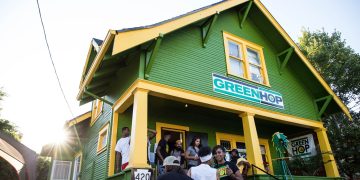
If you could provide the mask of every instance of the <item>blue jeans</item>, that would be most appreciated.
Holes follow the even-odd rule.
[[[165,172],[165,166],[163,166],[163,164],[158,161],[157,163],[158,175],[164,174]]]

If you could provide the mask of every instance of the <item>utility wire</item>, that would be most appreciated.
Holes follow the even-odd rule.
[[[49,45],[47,38],[47,37],[43,21],[40,8],[39,2],[40,1],[36,0],[39,14],[42,26],[44,36],[48,51],[53,68],[54,72],[56,76],[57,80],[59,86],[63,97],[67,105],[69,111],[72,117],[74,117],[74,115],[72,111],[70,106],[63,89],[57,72],[52,56]]]
[[[53,68],[54,72],[56,76],[59,87],[61,91],[63,97],[67,105],[69,111],[73,119],[75,119],[75,117],[72,110],[71,109],[70,105],[67,99],[63,89],[57,72],[52,56],[49,45],[47,38],[47,37],[44,25],[42,18],[39,2],[40,1],[36,0],[39,14],[42,26],[44,36],[48,51]],[[76,128],[75,125],[73,126],[76,137],[81,149],[82,149],[82,144]]]

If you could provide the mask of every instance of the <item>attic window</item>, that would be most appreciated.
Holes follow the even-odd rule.
[[[95,123],[95,122],[99,117],[102,112],[103,104],[103,102],[97,99],[98,100],[94,100],[92,104],[92,110],[91,125]]]
[[[269,86],[269,83],[265,63],[262,47],[258,45],[228,33],[224,32],[223,34],[224,40],[226,59],[227,69],[227,73],[234,76],[246,79],[253,82]]]

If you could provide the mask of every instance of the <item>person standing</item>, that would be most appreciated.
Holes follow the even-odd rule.
[[[180,165],[180,161],[176,157],[172,156],[169,156],[164,159],[163,164],[165,167],[165,173],[159,176],[158,176],[157,180],[192,180],[192,178],[188,177],[183,170]]]
[[[230,156],[230,162],[235,163],[233,164],[237,164],[237,160],[240,158],[238,152],[238,150],[236,149],[232,149]]]
[[[200,161],[198,155],[199,149],[200,149],[202,145],[201,146],[201,141],[200,137],[195,136],[192,140],[189,147],[188,146],[187,150],[185,154],[185,157],[188,163],[188,168],[190,169],[192,167],[196,166],[200,164]]]
[[[234,164],[225,160],[225,154],[226,152],[224,147],[220,145],[218,145],[214,147],[213,151],[215,155],[215,167],[218,171],[220,178],[220,180],[243,180],[243,178],[237,166]]]
[[[208,147],[201,147],[198,153],[201,163],[200,165],[193,167],[190,168],[188,172],[188,176],[195,180],[219,180],[219,174],[215,168],[210,167],[211,163],[212,164],[211,160],[213,156],[212,157],[211,149]]]
[[[128,127],[123,127],[122,130],[122,136],[118,141],[115,147],[116,155],[116,172],[119,172],[125,169],[127,166],[129,162],[130,143],[130,131]]]
[[[152,129],[148,129],[148,136],[147,134],[148,138],[147,150],[148,164],[151,164],[150,157],[151,153],[150,152],[151,144],[151,140],[156,137],[157,131],[156,131]]]
[[[181,140],[177,140],[175,144],[175,148],[171,151],[170,155],[175,157],[178,158],[179,162],[180,160],[180,165],[183,169],[184,165],[184,161],[185,155],[184,151],[182,147],[182,142]]]
[[[158,143],[156,150],[156,159],[158,170],[158,174],[163,174],[164,172],[164,168],[163,164],[164,160],[169,154],[169,146],[168,142],[171,137],[171,134],[167,133],[165,133],[161,140]]]

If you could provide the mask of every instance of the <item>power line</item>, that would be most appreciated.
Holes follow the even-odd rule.
[[[48,42],[46,33],[44,25],[42,18],[39,2],[40,1],[36,0],[39,14],[42,26],[44,36],[48,51],[53,68],[54,72],[56,76],[57,80],[59,86],[63,97],[67,105],[69,111],[73,119],[75,119],[75,117],[72,111],[69,103],[67,99],[63,89],[58,75],[56,69],[54,62],[52,58],[52,56]],[[82,150],[82,144],[76,128],[74,125],[73,128],[78,142]]]
[[[48,51],[53,68],[54,72],[56,76],[57,80],[59,86],[63,97],[67,105],[68,109],[71,114],[72,117],[74,117],[74,115],[72,111],[69,103],[67,99],[63,89],[57,72],[52,56],[49,45],[47,38],[47,37],[43,21],[41,13],[40,6],[38,0],[36,0],[39,14],[42,26],[44,36]]]

